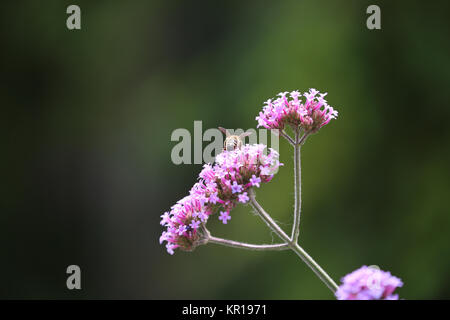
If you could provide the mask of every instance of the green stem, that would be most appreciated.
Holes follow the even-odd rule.
[[[255,193],[253,189],[249,190],[250,201],[251,205],[262,219],[282,240],[286,242],[289,247],[305,262],[308,266],[325,284],[334,294],[338,288],[337,284],[331,278],[298,244],[290,239],[288,235],[287,235],[261,206],[255,199]]]
[[[291,236],[291,240],[296,243],[298,241],[299,233],[300,222],[301,208],[301,156],[300,151],[301,147],[300,143],[300,131],[297,129],[295,133],[294,158],[294,202],[295,200],[294,207],[294,219],[293,223]]]
[[[232,240],[224,239],[212,236],[209,235],[207,239],[209,243],[213,243],[230,247],[250,250],[255,251],[267,251],[271,250],[272,251],[276,250],[280,251],[281,250],[285,250],[289,249],[289,247],[286,243],[274,244],[261,244],[259,245],[240,242]]]

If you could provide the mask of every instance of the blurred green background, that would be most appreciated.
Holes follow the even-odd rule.
[[[158,242],[161,231],[159,216],[188,192],[202,165],[174,165],[171,161],[171,131],[185,127],[193,134],[193,120],[202,120],[204,129],[218,127],[253,129],[263,102],[281,91],[317,89],[328,93],[328,102],[339,110],[339,117],[308,140],[302,151],[303,204],[300,243],[336,281],[363,264],[375,264],[403,279],[405,285],[398,292],[405,299],[450,299],[450,221],[449,208],[450,184],[449,105],[450,55],[448,2],[400,1],[58,1],[3,1],[1,13],[1,54],[2,156],[0,234],[0,298],[183,299],[333,299],[332,294],[293,252],[250,252],[213,245],[201,246],[191,253],[178,251],[171,257]],[[280,141],[283,166],[272,182],[257,192],[259,201],[289,231],[293,201],[292,152],[284,141]],[[215,235],[254,243],[277,241],[248,207],[240,206],[232,212],[232,220],[225,227],[214,215],[207,225]],[[82,291],[66,290],[66,266],[77,263],[82,269]],[[69,31],[66,27],[66,6],[77,3],[81,8],[81,30]],[[380,5],[382,30],[366,29],[366,7],[371,4]]]

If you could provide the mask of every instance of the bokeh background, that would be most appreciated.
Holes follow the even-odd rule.
[[[339,117],[306,142],[302,154],[303,205],[300,243],[336,280],[364,264],[375,264],[402,278],[405,284],[398,292],[405,299],[450,299],[450,169],[450,108],[449,2],[398,1],[64,1],[3,1],[0,15],[2,131],[0,241],[0,298],[96,299],[333,299],[332,294],[293,252],[250,252],[213,245],[201,246],[191,253],[179,252],[171,257],[157,241],[162,230],[159,216],[186,194],[194,182],[202,165],[173,165],[169,154],[176,143],[169,140],[174,128],[187,128],[192,134],[194,120],[203,120],[203,127],[256,128],[255,118],[264,101],[281,91],[314,88],[328,92],[328,102],[339,110]],[[273,181],[258,192],[258,199],[286,230],[290,230],[293,197],[292,155],[288,146],[281,140],[281,160],[285,164]],[[215,216],[207,224],[215,235],[248,242],[277,241],[258,218],[245,206],[234,209],[230,223],[224,227]],[[82,269],[82,290],[66,290],[66,266],[77,263]],[[70,31],[66,28],[66,7],[70,4],[80,5],[82,30]],[[381,7],[382,30],[366,29],[366,7],[374,3]]]

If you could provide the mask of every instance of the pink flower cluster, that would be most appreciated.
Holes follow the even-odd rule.
[[[386,272],[373,267],[362,266],[362,267],[345,276],[342,280],[342,284],[336,292],[337,299],[342,300],[398,300],[398,295],[393,293],[397,287],[401,287],[403,284],[400,279],[390,274],[390,272]]]
[[[330,122],[330,120],[337,117],[338,112],[328,105],[325,99],[326,93],[323,94],[315,89],[310,89],[309,92],[301,94],[299,91],[285,92],[281,92],[275,100],[271,99],[267,100],[263,109],[256,118],[258,122],[258,127],[262,126],[268,129],[284,129],[286,125],[290,125],[294,129],[301,128],[306,132],[315,133],[322,127]],[[301,100],[304,96],[304,101]]]
[[[166,227],[160,238],[160,243],[166,242],[167,253],[173,254],[176,247],[191,252],[203,239],[201,225],[206,223],[208,217],[216,212],[220,211],[219,219],[225,224],[231,219],[230,212],[238,203],[245,203],[249,201],[249,197],[246,191],[252,187],[260,187],[260,184],[269,182],[273,177],[276,171],[281,164],[278,160],[279,154],[273,149],[265,156],[264,151],[266,145],[261,144],[245,145],[240,149],[225,151],[216,156],[215,164],[205,164],[199,175],[199,180],[192,188],[189,195],[179,201],[161,216],[161,225]]]

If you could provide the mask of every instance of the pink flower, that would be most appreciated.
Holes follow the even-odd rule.
[[[258,187],[259,189],[261,180],[260,178],[255,176],[256,175],[252,175],[252,178],[250,180],[251,185],[254,186]]]
[[[229,151],[224,151],[217,156],[214,164],[205,164],[199,175],[199,180],[191,189],[188,196],[180,200],[167,212],[162,215],[161,224],[167,228],[160,237],[160,242],[167,242],[166,248],[169,253],[173,255],[174,249],[179,248],[186,251],[192,251],[201,241],[204,237],[201,225],[206,224],[209,216],[221,210],[220,218],[225,224],[231,219],[230,212],[238,203],[246,203],[249,199],[246,191],[253,186],[260,187],[260,184],[267,183],[272,179],[276,170],[281,164],[278,160],[279,154],[271,148],[268,154],[264,154],[265,145],[259,144],[253,145],[245,145],[240,149]]]
[[[200,225],[200,221],[196,220],[193,220],[189,226],[193,229],[198,229],[199,225]]]
[[[234,181],[231,187],[232,191],[232,193],[238,193],[242,191],[242,186],[240,185],[235,181]]]
[[[244,203],[248,202],[249,198],[247,194],[247,192],[245,192],[241,194],[238,197],[238,201],[242,203]]]
[[[220,212],[219,220],[220,220],[224,223],[222,224],[227,224],[227,221],[231,219],[231,215],[230,217],[229,212],[225,211],[226,212]]]
[[[166,246],[167,252],[171,255],[175,254],[174,253],[173,248],[174,250],[174,245],[173,245],[169,243],[167,243]]]
[[[185,231],[187,231],[187,229],[186,225],[180,225],[178,229],[178,233],[180,236],[184,234]]]
[[[299,127],[308,132],[313,133],[317,132],[320,128],[327,124],[333,119],[337,117],[338,112],[329,106],[324,98],[326,94],[322,94],[315,89],[310,89],[308,92],[301,95],[299,91],[292,91],[290,94],[291,99],[287,98],[287,91],[277,94],[281,97],[274,100],[269,99],[263,109],[256,118],[258,122],[258,127],[264,127],[268,129],[277,129],[282,130],[287,124],[295,129]],[[301,102],[301,96],[305,97],[305,101]]]
[[[210,195],[208,199],[208,202],[212,204],[216,204],[219,200],[220,201],[219,197],[217,196],[217,192],[215,192],[211,194]]]
[[[208,216],[205,212],[199,212],[197,216],[200,220],[201,222],[205,222],[207,220]]]
[[[342,280],[343,282],[336,292],[336,297],[340,300],[398,300],[398,295],[394,294],[393,293],[395,289],[403,285],[402,281],[398,278],[390,274],[390,272],[386,272],[374,267],[361,266],[362,267],[345,276]]]
[[[169,212],[166,212],[162,215],[161,216],[162,219],[160,223],[161,225],[165,225],[169,222],[170,218]]]

